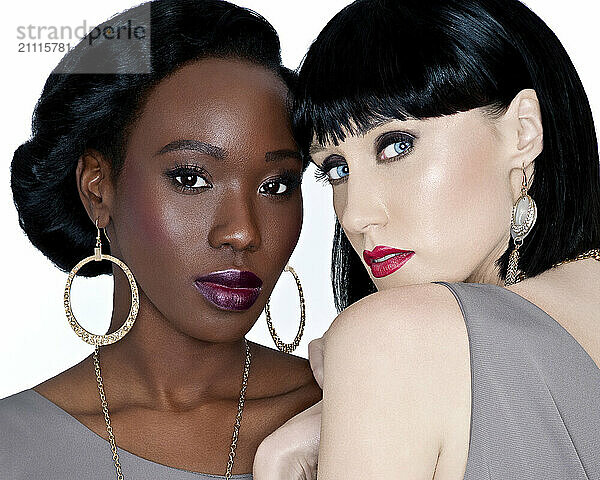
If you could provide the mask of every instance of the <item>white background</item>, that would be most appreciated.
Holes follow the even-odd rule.
[[[86,3],[68,0],[10,2],[10,12],[5,11],[0,37],[0,49],[4,66],[1,78],[2,120],[0,207],[2,216],[1,245],[5,267],[1,292],[4,315],[0,321],[0,398],[33,386],[77,363],[92,352],[92,347],[82,342],[68,326],[63,307],[63,292],[67,274],[59,270],[31,245],[19,226],[9,184],[9,168],[14,150],[29,137],[32,112],[47,76],[61,57],[56,53],[17,53],[17,27],[30,25],[80,26],[84,20],[88,26],[102,22],[116,13],[139,3],[134,0],[108,0]],[[312,164],[306,172],[303,186],[305,220],[299,243],[290,260],[302,280],[306,303],[306,327],[302,342],[294,354],[307,357],[307,342],[323,333],[335,316],[330,284],[330,256],[334,219],[329,186],[314,182]],[[599,39],[597,17],[600,10],[594,0],[526,0],[526,4],[554,30],[570,55],[581,77],[597,122],[600,110],[600,62],[598,58]],[[329,19],[350,1],[332,0],[277,1],[273,0],[241,0],[235,3],[257,10],[272,23],[280,35],[284,64],[291,68],[297,67],[311,42]],[[91,279],[75,278],[72,289],[73,311],[84,327],[99,334],[107,329],[111,312],[112,276]],[[299,315],[297,292],[291,275],[285,272],[272,295],[271,307],[274,324],[284,341],[291,341],[298,327]],[[246,338],[275,348],[262,314]]]

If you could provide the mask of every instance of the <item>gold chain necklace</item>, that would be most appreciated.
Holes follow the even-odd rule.
[[[251,356],[249,346],[246,339],[244,338],[246,353],[242,385],[238,405],[238,410],[234,427],[233,439],[230,449],[229,458],[226,470],[225,478],[230,479],[233,466],[235,453],[244,404],[248,376]],[[108,433],[118,480],[124,480],[118,455],[117,449],[108,411],[108,405],[105,396],[98,358],[99,347],[97,345],[93,355],[97,382]]]
[[[553,264],[551,268],[553,268],[563,264],[572,262],[588,258],[595,258],[595,260],[600,261],[600,249],[592,249],[584,253],[579,255],[572,259],[566,260]],[[515,280],[515,284],[525,279],[526,277],[524,273],[520,271]]]

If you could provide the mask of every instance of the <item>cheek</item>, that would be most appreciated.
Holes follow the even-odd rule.
[[[332,198],[334,211],[338,219],[342,218],[347,201],[346,184],[341,184],[333,188]]]
[[[297,191],[289,200],[284,200],[280,202],[271,202],[267,200],[262,205],[257,216],[262,219],[260,226],[263,252],[280,260],[287,259],[293,251],[298,241],[302,226],[303,220],[303,201],[301,191]]]
[[[122,228],[127,236],[135,236],[141,244],[161,244],[165,238],[165,230],[164,225],[169,222],[165,215],[165,208],[166,204],[163,189],[159,189],[156,181],[145,173],[132,170],[127,172],[120,187],[119,204],[123,206],[120,217]]]
[[[124,177],[120,189],[118,200],[120,208],[118,217],[119,227],[120,247],[124,256],[130,259],[138,268],[141,278],[147,277],[147,283],[160,278],[174,269],[183,268],[176,262],[189,257],[192,249],[198,249],[197,231],[206,231],[208,219],[212,217],[212,212],[198,212],[198,202],[192,202],[195,197],[177,193],[168,183],[169,179],[161,178],[161,172],[151,173],[130,169]]]
[[[432,153],[428,156],[431,160],[427,163],[419,178],[415,192],[407,200],[408,209],[402,209],[406,216],[422,235],[422,244],[433,251],[444,252],[452,257],[458,251],[464,251],[472,259],[479,254],[474,249],[481,250],[481,255],[492,249],[507,229],[510,213],[510,206],[506,208],[506,186],[499,171],[494,146],[487,137],[482,140],[475,139],[468,142],[453,142],[440,146],[435,155]]]
[[[333,205],[335,214],[338,219],[342,218],[347,204],[347,193],[346,184],[339,184],[333,191]],[[353,249],[359,256],[362,260],[362,254],[364,246],[364,241],[361,234],[343,229],[345,234]]]

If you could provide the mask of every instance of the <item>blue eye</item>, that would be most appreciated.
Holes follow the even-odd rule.
[[[343,181],[344,177],[349,176],[349,167],[345,162],[341,163],[337,163],[344,160],[338,159],[336,161],[337,165],[330,166],[328,165],[334,162],[329,161],[325,161],[323,165],[317,165],[317,168],[315,172],[315,178],[320,181],[326,181],[331,184],[334,185]]]
[[[392,143],[383,149],[379,156],[380,160],[387,160],[403,154],[413,147],[412,140],[405,139],[405,140],[400,141]]]
[[[344,164],[342,165],[338,165],[333,167],[327,171],[327,174],[331,180],[337,180],[348,175],[349,174],[349,170],[348,165]]]

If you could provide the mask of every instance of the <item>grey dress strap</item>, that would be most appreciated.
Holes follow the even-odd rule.
[[[470,348],[472,399],[469,451],[464,480],[527,480],[550,479],[573,480],[600,480],[600,370],[586,351],[559,323],[537,306],[516,293],[493,284],[433,282],[444,285],[452,291],[461,309],[468,334]]]
[[[100,480],[108,480],[116,478],[116,472],[109,443],[65,411],[32,389],[28,389],[0,400],[0,479],[5,480]],[[193,472],[163,465],[140,457],[122,449],[117,446],[123,473],[125,480],[209,480],[224,479],[225,475],[216,475]],[[235,480],[252,480],[252,474],[237,474],[230,477]]]

